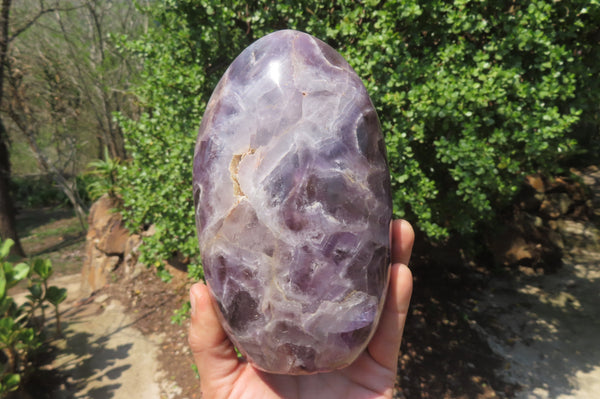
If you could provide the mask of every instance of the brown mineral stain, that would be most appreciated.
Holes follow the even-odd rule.
[[[242,160],[245,156],[254,154],[256,149],[250,148],[246,152],[238,154],[234,154],[230,163],[229,169],[231,178],[233,185],[234,194],[237,196],[241,196],[246,197],[240,186],[238,178],[239,169],[239,165]]]

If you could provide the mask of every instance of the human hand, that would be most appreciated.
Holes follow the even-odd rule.
[[[407,266],[411,255],[415,235],[410,224],[402,220],[394,220],[390,229],[391,239],[392,267],[387,297],[378,327],[366,350],[348,367],[330,372],[298,376],[270,374],[254,368],[252,364],[239,359],[232,344],[219,322],[207,287],[202,283],[194,284],[190,290],[190,300],[193,307],[188,340],[198,369],[203,397],[209,399],[242,398],[337,399],[335,398],[360,399],[392,398],[401,340],[412,291],[412,275]]]

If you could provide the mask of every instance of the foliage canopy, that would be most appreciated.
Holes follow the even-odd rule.
[[[214,1],[172,0],[152,3],[147,10],[155,24],[143,39],[126,43],[126,48],[142,57],[145,67],[137,94],[145,111],[137,121],[120,117],[131,161],[122,165],[120,175],[125,217],[133,230],[154,222],[157,232],[146,244],[146,262],[153,263],[177,253],[193,259],[197,257],[191,189],[191,167],[196,131],[207,102],[222,73],[240,51],[255,40],[275,30],[290,28],[306,31],[336,47],[361,76],[377,108],[386,138],[393,187],[395,216],[406,217],[430,237],[437,240],[452,234],[469,234],[493,218],[495,211],[513,199],[526,173],[554,171],[558,160],[577,149],[572,130],[581,121],[597,123],[600,57],[598,45],[600,6],[599,1],[569,1],[531,0],[518,2],[457,0],[453,1],[338,1],[329,3],[314,1]],[[201,268],[192,266],[192,273],[201,274]]]

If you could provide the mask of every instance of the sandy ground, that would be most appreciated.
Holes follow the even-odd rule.
[[[132,326],[136,319],[126,312],[122,304],[104,295],[82,299],[79,290],[81,278],[80,273],[58,277],[50,282],[54,285],[67,288],[68,292],[67,301],[61,305],[63,321],[62,326],[65,339],[56,341],[59,349],[58,355],[50,367],[58,369],[68,378],[55,394],[55,399],[79,398],[100,399],[161,398],[161,377],[157,356],[162,338],[156,335],[145,336],[137,329]],[[15,296],[17,303],[19,298]]]
[[[563,221],[558,227],[564,240],[564,265],[555,274],[522,276],[516,282],[513,278],[504,280],[498,279],[491,283],[488,295],[479,298],[478,311],[492,316],[492,328],[482,329],[476,326],[494,351],[505,360],[504,368],[498,372],[503,379],[519,384],[523,388],[517,393],[516,398],[562,399],[575,398],[600,398],[600,239],[600,230],[590,222]],[[595,191],[594,206],[598,217],[600,210],[600,171],[596,170],[584,176],[587,184]]]
[[[516,398],[596,398],[600,390],[600,296],[600,254],[582,251],[568,256],[563,267],[556,274],[523,278],[515,285],[499,279],[493,283],[489,295],[479,301],[479,311],[494,315],[495,328],[480,331],[486,338],[491,348],[506,361],[500,375],[507,380],[523,386]]]

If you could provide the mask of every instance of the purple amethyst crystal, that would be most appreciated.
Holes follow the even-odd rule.
[[[198,234],[205,275],[226,332],[245,357],[257,367],[271,373],[302,374],[333,370],[350,364],[365,348],[376,327],[386,291],[389,267],[389,225],[391,217],[390,185],[383,138],[376,112],[361,80],[339,53],[323,42],[305,33],[286,30],[267,35],[244,50],[229,67],[213,93],[202,120],[195,150],[193,186]]]

